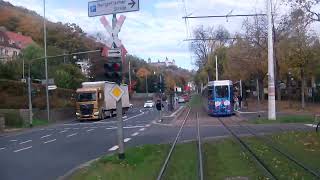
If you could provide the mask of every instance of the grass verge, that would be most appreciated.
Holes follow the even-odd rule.
[[[126,153],[126,160],[122,161],[118,160],[116,155],[108,156],[103,157],[89,166],[80,170],[73,175],[70,179],[75,180],[113,179],[118,180],[145,180],[156,179],[161,167],[171,145],[145,145],[145,146],[128,149]],[[203,143],[204,179],[235,179],[241,177],[251,179],[267,179],[262,172],[252,160],[247,153],[242,151],[241,147],[231,139],[226,139],[210,142]],[[318,157],[320,157],[320,136],[314,133],[302,132],[291,132],[269,136],[284,149],[288,150],[295,158],[313,168],[318,170],[320,166],[320,162]],[[259,140],[251,137],[245,138],[244,139],[258,156],[265,162],[278,179],[315,179],[311,175],[272,150]],[[197,179],[198,176],[197,151],[195,142],[183,144],[178,144],[169,163],[163,179],[168,180],[180,180]]]
[[[314,121],[314,117],[306,115],[292,115],[288,116],[281,116],[277,117],[277,120],[273,121],[266,119],[262,118],[260,119],[256,119],[249,122],[251,122],[255,124],[264,124],[281,123],[313,123]]]

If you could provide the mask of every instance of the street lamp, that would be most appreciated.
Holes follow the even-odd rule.
[[[43,4],[44,16],[43,20],[44,36],[44,45],[45,61],[45,68],[46,84],[46,96],[47,112],[47,119],[49,123],[50,120],[50,111],[49,98],[48,81],[48,69],[47,54],[47,50],[46,33],[46,18],[45,13],[46,5],[45,7],[46,2],[47,1],[43,0]]]

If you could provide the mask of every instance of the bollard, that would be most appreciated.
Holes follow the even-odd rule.
[[[5,128],[5,118],[2,116],[0,116],[0,132],[3,132]]]

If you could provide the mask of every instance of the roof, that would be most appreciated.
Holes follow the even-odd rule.
[[[208,84],[208,86],[218,86],[229,85],[233,85],[232,81],[228,80],[221,80],[219,81],[210,81]]]
[[[29,45],[33,43],[34,43],[34,42],[30,36],[25,36],[21,34],[13,32],[7,31],[5,32],[8,37],[20,46],[20,48],[24,49],[25,48]]]
[[[18,47],[15,43],[11,43],[9,42],[10,40],[8,36],[5,32],[1,31],[0,30],[0,46],[9,47],[17,49],[20,49],[20,47]],[[3,40],[2,42],[1,40],[2,38]]]

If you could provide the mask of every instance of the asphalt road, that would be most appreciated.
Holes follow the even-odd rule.
[[[81,164],[106,154],[116,152],[117,148],[117,134],[116,130],[117,123],[115,117],[101,121],[80,123],[75,121],[65,124],[54,125],[47,128],[38,129],[20,134],[0,138],[0,180],[41,180],[45,179],[47,180],[56,179]],[[177,132],[179,127],[174,125],[162,125],[155,123],[158,114],[156,110],[135,108],[130,110],[124,120],[124,139],[126,147],[148,144],[168,143],[172,142]],[[287,130],[308,130],[311,128],[303,125],[286,125],[282,126],[276,125],[251,125],[254,131],[260,133],[266,133],[281,132]],[[213,137],[217,138],[224,137],[229,135],[226,130],[219,125],[201,125],[201,135],[205,138]],[[181,137],[181,141],[186,141],[195,139],[196,135],[196,128],[188,125],[184,130]],[[234,131],[239,134],[247,135],[247,131],[237,126],[233,126]]]

